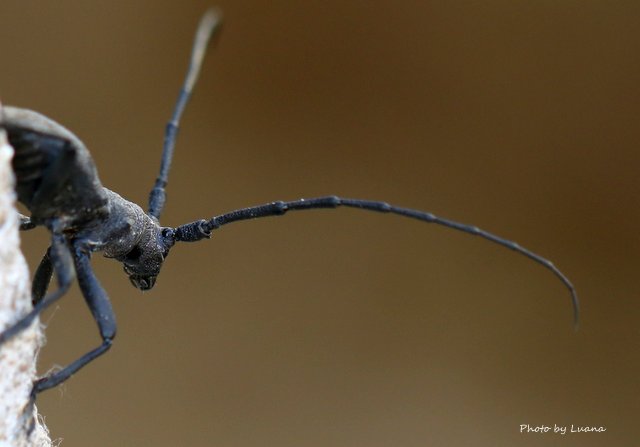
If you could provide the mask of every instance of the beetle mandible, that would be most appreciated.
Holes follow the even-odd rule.
[[[203,219],[175,227],[162,226],[159,221],[165,202],[165,192],[180,119],[197,79],[209,39],[220,29],[221,14],[213,8],[204,14],[197,29],[189,67],[172,116],[166,127],[160,171],[149,198],[148,211],[102,186],[90,154],[78,137],[61,125],[34,111],[7,106],[0,109],[0,127],[5,129],[15,153],[12,163],[16,178],[17,197],[31,212],[31,217],[21,216],[21,231],[44,225],[51,233],[51,244],[35,272],[32,289],[33,310],[0,335],[0,345],[30,325],[38,315],[65,294],[75,278],[98,326],[102,343],[62,369],[40,378],[33,385],[32,396],[62,383],[83,367],[106,352],[111,346],[116,333],[115,316],[108,296],[92,269],[89,258],[94,251],[121,262],[132,284],[141,291],[151,289],[170,250],[178,242],[194,242],[211,237],[213,231],[233,222],[283,214],[292,211],[345,207],[398,215],[444,226],[480,237],[513,250],[542,265],[556,275],[569,290],[573,304],[574,324],[578,322],[579,306],[574,287],[567,277],[548,260],[517,244],[475,227],[439,217],[427,212],[394,206],[383,202],[329,196],[284,202],[278,201],[228,212],[207,220]],[[54,273],[58,284],[57,290],[46,293]]]

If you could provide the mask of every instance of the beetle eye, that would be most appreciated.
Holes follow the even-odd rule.
[[[136,246],[126,255],[126,259],[135,261],[135,260],[139,259],[142,253],[142,252],[138,246]]]

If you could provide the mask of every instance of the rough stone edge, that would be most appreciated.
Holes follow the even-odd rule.
[[[4,344],[0,348],[0,447],[49,447],[53,445],[42,419],[37,413],[36,407],[29,405],[29,397],[33,381],[36,377],[36,360],[38,351],[45,340],[38,319],[32,326]],[[14,177],[11,167],[13,148],[7,143],[5,131],[0,128],[0,332],[28,312],[31,308],[30,281],[28,267],[20,250],[19,227],[19,217],[15,207]]]

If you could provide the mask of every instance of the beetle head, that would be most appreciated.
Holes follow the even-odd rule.
[[[149,290],[154,286],[163,263],[175,241],[173,229],[166,227],[157,227],[157,231],[151,231],[136,245],[122,259],[124,271],[128,275],[131,282],[135,287],[143,291]]]

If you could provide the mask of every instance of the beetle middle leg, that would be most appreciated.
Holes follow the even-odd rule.
[[[88,251],[76,246],[74,260],[78,282],[86,302],[98,326],[102,341],[101,345],[85,354],[61,370],[37,380],[33,385],[32,396],[56,386],[65,381],[80,369],[106,352],[111,346],[116,333],[116,327],[115,316],[108,296],[96,277],[90,265],[90,255]]]
[[[41,272],[40,288],[38,292],[43,294],[46,287],[42,287],[45,277],[52,276],[45,271],[51,268],[56,273],[58,284],[58,289],[48,294],[39,300],[32,310],[18,321],[12,326],[0,334],[0,344],[5,342],[31,325],[31,324],[39,315],[44,310],[63,296],[68,290],[75,275],[72,257],[65,236],[60,232],[53,232],[52,245],[48,253],[49,260],[44,264],[51,264],[50,268],[46,265],[41,269],[37,269]]]

